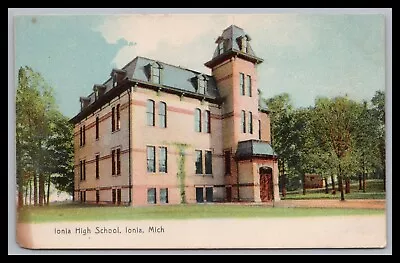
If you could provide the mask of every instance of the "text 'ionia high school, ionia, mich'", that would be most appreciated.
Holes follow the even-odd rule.
[[[130,205],[193,203],[214,202],[266,202],[279,199],[277,157],[270,144],[270,123],[269,112],[259,97],[256,66],[264,61],[256,56],[251,46],[251,38],[239,27],[231,25],[216,40],[216,49],[211,60],[204,64],[213,72],[209,75],[153,59],[137,57],[121,69],[113,69],[110,78],[102,84],[95,84],[89,96],[80,98],[81,110],[71,121],[74,125],[75,176],[74,181],[74,200],[85,202]]]

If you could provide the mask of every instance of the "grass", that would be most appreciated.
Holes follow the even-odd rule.
[[[363,215],[369,215],[384,214],[385,210],[375,209],[349,209],[327,208],[292,208],[274,207],[256,206],[211,204],[155,206],[141,207],[117,207],[74,204],[65,204],[46,207],[26,207],[19,210],[18,217],[19,222],[43,223],[48,222],[73,221],[119,220],[174,219],[193,219],[216,218],[257,218],[280,217],[328,216]]]
[[[356,199],[386,199],[386,193],[383,187],[383,180],[367,180],[366,185],[366,190],[365,194],[362,190],[358,190],[359,188],[358,182],[351,183],[350,189],[350,193],[345,195],[345,199],[349,200]],[[335,195],[331,193],[333,191],[329,185],[329,193],[325,195],[325,188],[313,189],[306,189],[306,195],[304,195],[299,191],[288,192],[285,198],[281,198],[284,200],[317,199],[340,199],[340,192],[337,188]]]

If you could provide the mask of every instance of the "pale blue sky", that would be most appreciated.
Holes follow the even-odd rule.
[[[40,73],[54,88],[57,102],[61,111],[68,117],[73,117],[79,110],[79,97],[87,95],[92,92],[93,84],[105,82],[113,67],[121,67],[138,55],[189,68],[210,74],[209,70],[202,65],[212,57],[215,47],[215,40],[224,29],[233,23],[242,28],[252,37],[251,44],[257,56],[264,58],[264,63],[258,66],[259,82],[258,88],[262,90],[264,97],[270,97],[285,92],[289,93],[295,106],[312,106],[317,96],[334,96],[347,94],[350,98],[360,101],[364,99],[369,100],[377,90],[385,90],[385,50],[384,15],[295,15],[285,14],[231,15],[227,14],[201,15],[132,15],[118,16],[114,15],[98,16],[21,16],[15,18],[15,65],[17,70],[20,66],[28,65]]]

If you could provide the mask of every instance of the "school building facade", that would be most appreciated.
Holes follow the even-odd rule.
[[[101,84],[94,84],[92,93],[86,97],[80,97],[81,111],[70,120],[74,125],[74,201],[128,205],[168,204],[218,202],[267,202],[279,199],[277,156],[271,146],[269,113],[259,96],[256,66],[264,61],[255,55],[250,43],[252,38],[240,28],[232,24],[216,39],[216,48],[212,59],[204,64],[212,70],[210,75],[144,57],[137,57],[120,69],[113,69],[108,80]]]

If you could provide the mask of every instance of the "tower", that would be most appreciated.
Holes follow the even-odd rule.
[[[274,198],[279,200],[279,188],[277,188],[277,170],[276,155],[266,138],[262,139],[259,131],[260,125],[269,129],[269,123],[262,123],[262,114],[267,114],[260,111],[259,102],[257,67],[263,60],[255,55],[250,43],[251,38],[242,28],[232,25],[223,31],[222,35],[217,38],[216,42],[217,46],[211,60],[204,64],[212,70],[212,75],[216,81],[222,101],[222,132],[225,163],[225,171],[226,197],[227,201],[233,200],[242,201],[260,201],[260,181],[260,171],[265,171],[264,167],[271,168],[271,185],[266,185],[271,195],[275,190]]]

